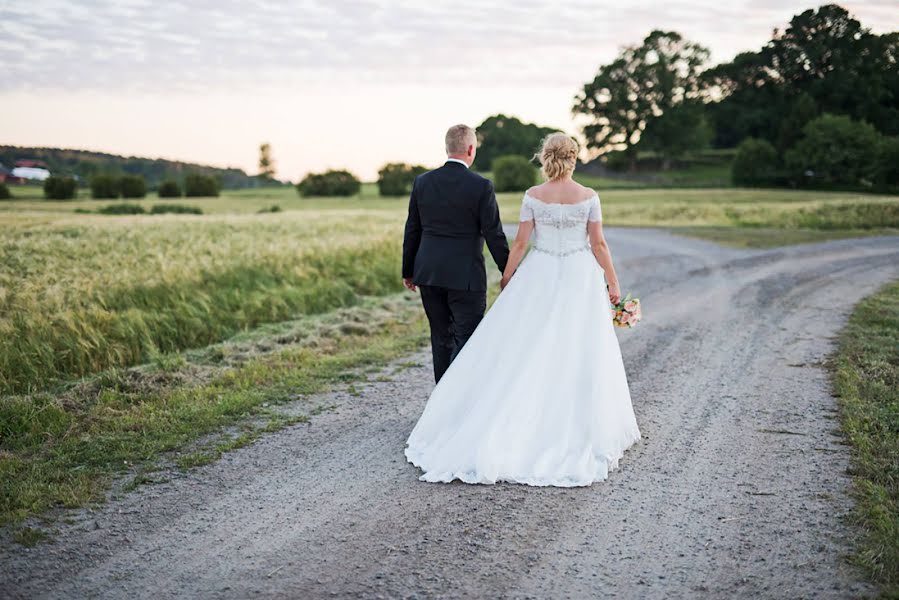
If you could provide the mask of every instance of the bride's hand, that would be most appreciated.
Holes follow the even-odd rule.
[[[621,294],[619,285],[617,281],[609,283],[608,287],[609,297],[612,304],[618,304],[621,298]]]
[[[500,283],[500,289],[503,290],[508,284],[511,278],[511,277],[502,276]]]

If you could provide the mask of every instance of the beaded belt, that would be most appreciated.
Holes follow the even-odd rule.
[[[535,246],[532,247],[532,250],[548,254],[553,256],[562,257],[577,253],[582,251],[586,251],[590,250],[590,247],[585,245],[585,246],[573,248],[568,250],[559,251],[542,248]]]

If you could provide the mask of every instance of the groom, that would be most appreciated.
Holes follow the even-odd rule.
[[[465,125],[456,125],[448,129],[445,140],[448,159],[443,166],[416,177],[411,194],[403,244],[402,275],[405,287],[414,292],[419,287],[423,306],[430,324],[435,380],[439,381],[484,316],[487,284],[483,246],[485,239],[492,256],[500,271],[504,272],[509,254],[507,241],[503,231],[492,182],[469,170],[475,158],[477,141],[475,130]]]

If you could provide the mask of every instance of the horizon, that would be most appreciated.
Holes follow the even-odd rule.
[[[577,135],[578,127],[570,112],[574,94],[623,46],[639,43],[652,29],[672,30],[711,49],[710,65],[730,60],[740,52],[757,50],[794,15],[821,4],[765,1],[723,7],[708,0],[678,1],[659,6],[645,0],[610,12],[582,0],[558,6],[542,1],[479,3],[466,0],[422,7],[409,0],[389,4],[383,0],[342,1],[337,10],[319,0],[305,2],[302,9],[258,2],[251,8],[232,3],[190,6],[172,2],[161,10],[149,2],[99,3],[91,10],[52,0],[41,0],[27,5],[0,8],[8,75],[0,84],[0,106],[11,119],[0,142],[5,145],[65,148],[180,161],[257,173],[259,144],[270,142],[279,180],[296,181],[308,172],[345,167],[365,180],[375,180],[378,167],[392,161],[436,166],[444,161],[443,136],[449,126],[460,121],[475,127],[490,115],[501,113]],[[876,34],[899,29],[899,12],[889,0],[839,3]]]

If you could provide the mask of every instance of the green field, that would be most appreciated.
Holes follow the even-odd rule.
[[[48,202],[35,197],[0,201],[0,498],[0,522],[20,520],[57,504],[76,506],[101,497],[112,475],[138,467],[138,481],[162,452],[182,448],[200,436],[251,417],[257,425],[180,461],[186,467],[206,460],[262,431],[290,423],[269,408],[296,398],[294,389],[315,390],[359,378],[359,368],[373,368],[424,343],[422,318],[413,296],[401,293],[399,257],[407,198],[378,198],[374,185],[366,185],[360,197],[300,199],[292,188],[232,191],[215,198],[138,201],[147,208],[162,202],[201,207],[203,215],[106,216],[91,212],[114,201]],[[611,226],[665,226],[684,234],[736,245],[764,246],[872,234],[896,234],[899,229],[899,202],[895,196],[723,188],[719,189],[601,189],[604,219]],[[500,194],[500,210],[505,222],[516,222],[522,194]],[[282,212],[259,213],[276,205]]]
[[[68,380],[112,367],[137,364],[155,355],[210,344],[247,327],[356,304],[365,296],[381,296],[399,291],[398,256],[407,199],[378,197],[370,186],[354,198],[301,198],[290,188],[233,191],[218,198],[181,199],[176,202],[201,208],[207,214],[114,216],[74,212],[92,210],[115,202],[86,200],[70,201],[17,200],[0,202],[0,310],[0,393],[50,389]],[[722,189],[608,190],[601,193],[605,223],[616,226],[666,226],[680,233],[735,245],[764,246],[864,235],[895,233],[899,225],[899,199],[891,196],[726,188]],[[520,203],[520,193],[498,195],[503,221],[516,222]],[[173,201],[148,198],[134,203],[146,206]],[[274,205],[282,212],[259,213]]]
[[[600,190],[604,216],[610,224],[618,226],[668,226],[675,227],[698,226],[759,227],[828,229],[870,229],[895,224],[895,212],[899,202],[899,196],[841,192],[801,191],[781,189],[706,188],[650,189],[642,188]],[[397,214],[406,211],[407,198],[380,197],[374,184],[366,184],[360,195],[349,198],[300,198],[293,188],[270,188],[227,191],[219,198],[159,199],[151,195],[141,201],[128,201],[149,208],[155,204],[182,204],[199,207],[207,214],[253,214],[276,205],[285,211],[362,209]],[[83,197],[73,201],[46,201],[37,196],[0,202],[0,223],[11,223],[24,218],[38,218],[45,213],[57,213],[51,218],[58,219],[60,213],[74,214],[77,209],[92,210],[123,201],[93,200]],[[521,193],[498,194],[504,222],[516,221],[521,199]]]

